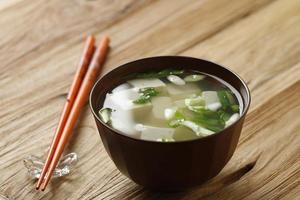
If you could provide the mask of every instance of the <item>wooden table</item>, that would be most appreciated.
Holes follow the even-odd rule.
[[[0,193],[13,199],[184,199],[300,199],[300,22],[300,0],[295,0],[172,0],[153,1],[115,0],[88,1],[84,0],[44,0],[36,1],[14,0],[1,0],[0,5],[0,167]],[[40,155],[47,149],[54,133],[62,107],[82,50],[84,38],[88,33],[94,33],[98,38],[105,33],[110,35],[112,41],[110,54],[105,66],[104,74],[121,63],[143,57],[158,55],[185,55],[207,59],[229,67],[243,77],[251,89],[253,101],[242,132],[238,147],[233,157],[219,175],[205,184],[189,191],[167,194],[151,192],[132,182],[120,173],[109,158],[104,149],[88,106],[84,110],[78,126],[66,152],[78,152],[79,161],[72,174],[64,178],[53,180],[45,192],[37,192],[34,188],[36,182],[29,178],[22,162],[23,158],[31,154]]]

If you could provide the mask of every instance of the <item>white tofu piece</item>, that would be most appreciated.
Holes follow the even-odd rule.
[[[131,87],[128,83],[124,83],[118,86],[112,90],[112,93],[114,93],[124,90],[130,89]]]
[[[202,92],[202,97],[205,101],[206,107],[205,105],[206,109],[213,111],[217,111],[220,108],[222,107],[221,102],[220,104],[219,98],[216,91],[206,91]]]
[[[188,84],[183,85],[167,84],[167,90],[169,94],[172,98],[176,100],[177,99],[181,99],[186,97],[186,96],[201,92],[200,88],[196,85],[198,84],[190,83],[186,83]]]
[[[140,91],[136,88],[130,88],[132,89],[127,89],[119,91],[117,91],[111,94],[110,95],[113,100],[134,100],[138,98],[139,98],[140,94],[137,92]]]
[[[135,138],[139,138],[140,136],[140,132],[135,129],[135,124],[134,117],[132,114],[132,112],[124,112],[124,110],[115,110],[117,111],[113,112],[112,111],[111,122],[112,127],[118,130],[127,135],[137,137]]]
[[[185,85],[186,84],[185,81],[178,76],[174,75],[171,75],[167,76],[167,78],[168,80],[176,85]]]
[[[215,103],[220,103],[218,96],[216,91],[203,91],[202,94],[203,99],[205,100],[206,104],[207,105]]]
[[[213,103],[206,105],[206,109],[213,111],[216,111],[222,107],[221,103],[219,102],[215,102],[217,103]]]
[[[182,100],[178,100],[174,101],[174,105],[179,108],[183,108],[186,107],[185,103],[185,99],[180,99]]]
[[[143,118],[151,113],[152,108],[152,104],[150,103],[146,103],[148,104],[139,105],[135,105],[135,103],[131,110],[133,116],[135,120],[139,121],[140,118]]]
[[[138,89],[136,88],[132,88],[130,89],[124,90],[111,94],[106,98],[108,102],[110,98],[110,103],[106,103],[106,105],[113,105],[110,107],[116,110],[123,110],[123,112],[130,112],[134,119],[137,119],[145,116],[145,113],[151,113],[152,105],[151,103],[140,104],[136,104],[132,102],[137,99],[138,99],[140,95],[139,96]]]
[[[153,79],[135,79],[127,81],[129,84],[136,88],[143,88],[152,87],[158,90],[159,91],[164,91],[164,90],[166,86],[166,84],[162,81],[159,79],[155,78]]]
[[[214,132],[198,125],[196,123],[189,121],[183,121],[182,124],[183,125],[189,128],[195,132],[198,136],[205,136],[209,135],[214,134]]]
[[[184,78],[184,81],[189,82],[194,82],[202,80],[206,77],[205,75],[195,74],[191,74],[193,75],[189,75]]]
[[[171,128],[162,128],[149,126],[143,125],[143,127],[139,127],[139,129],[141,132],[141,139],[145,140],[158,141],[163,138],[163,139],[167,139],[171,141],[173,140],[173,136],[175,132],[175,129]]]
[[[109,96],[113,102],[115,104],[121,107],[121,109],[128,110],[133,108],[134,107],[139,106],[143,106],[147,104],[135,104],[132,102],[140,97],[140,95],[137,88],[132,88],[130,89],[123,90],[110,94],[110,96]]]
[[[165,119],[169,120],[173,118],[174,117],[177,110],[177,107],[173,107],[169,108],[166,108],[164,111],[164,115]]]
[[[172,107],[172,101],[170,97],[154,97],[151,99],[152,107],[153,105],[152,109],[153,117],[156,118],[161,119],[165,119],[165,117],[164,112],[166,108]]]

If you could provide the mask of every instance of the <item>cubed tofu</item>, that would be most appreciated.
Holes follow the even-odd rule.
[[[205,100],[206,104],[207,105],[215,103],[220,103],[218,96],[216,91],[203,91],[202,94],[203,99]]]
[[[177,107],[172,107],[170,108],[165,108],[164,112],[164,116],[166,120],[170,120],[175,116],[177,109]]]
[[[133,114],[134,119],[138,121],[141,118],[145,117],[151,113],[152,107],[153,107],[151,103],[146,103],[148,104],[144,104],[138,105],[134,104],[131,108],[132,116]]]
[[[128,135],[138,138],[140,137],[140,132],[135,129],[135,122],[134,117],[131,112],[124,112],[124,110],[115,110],[117,111],[113,112],[112,111],[111,122],[112,127]]]
[[[132,116],[136,119],[145,116],[145,113],[151,113],[152,107],[152,103],[138,104],[133,103],[133,101],[139,98],[139,94],[136,88],[132,88],[130,89],[124,90],[110,94],[110,96],[106,99],[110,99],[111,100],[112,108],[116,110],[120,110],[118,109],[124,110],[124,112],[131,112]]]
[[[183,79],[178,76],[174,75],[171,75],[167,76],[167,79],[172,83],[176,85],[185,85],[186,83]]]
[[[112,93],[114,93],[129,89],[131,88],[131,85],[127,83],[124,83],[118,86],[112,90]]]
[[[183,108],[186,107],[185,103],[185,99],[180,99],[182,100],[178,100],[174,101],[174,105],[179,108]]]
[[[132,102],[135,100],[139,98],[140,96],[139,92],[138,94],[138,89],[134,88],[129,89],[123,90],[110,94],[110,97],[113,102],[114,103],[122,108],[122,109],[127,110],[131,109],[132,107],[137,106]]]
[[[110,94],[113,99],[124,100],[134,100],[138,98],[139,98],[140,95],[138,91],[140,91],[136,88],[132,88],[128,89],[117,91],[111,94]]]
[[[217,102],[215,103],[208,104],[204,107],[207,107],[205,108],[212,111],[216,111],[222,107],[221,103]]]
[[[157,141],[163,138],[164,139],[173,140],[173,136],[175,132],[175,129],[171,128],[161,128],[149,126],[143,125],[143,128],[139,130],[141,130],[141,139],[146,140]]]
[[[127,81],[130,85],[136,88],[145,88],[152,87],[156,89],[160,92],[164,92],[165,90],[166,84],[162,81],[159,79],[155,79],[155,78],[153,79],[135,79]]]
[[[137,119],[136,120],[137,123],[140,123],[150,125],[148,126],[163,127],[167,128],[169,127],[166,120],[162,120],[157,118],[154,118],[152,113],[151,111],[147,113],[144,113],[144,116]]]
[[[165,109],[173,106],[172,101],[170,97],[153,97],[151,101],[152,105],[152,113],[154,118],[161,119],[165,119],[164,112]]]
[[[167,91],[172,98],[175,99],[182,99],[188,96],[193,94],[200,93],[201,91],[197,84],[192,83],[188,83],[184,85],[176,85],[171,83],[166,85],[167,87]]]

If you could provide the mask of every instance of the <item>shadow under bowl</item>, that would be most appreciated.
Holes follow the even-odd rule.
[[[102,141],[107,152],[119,170],[126,176],[136,183],[148,188],[161,191],[180,190],[199,185],[217,175],[223,168],[232,156],[237,145],[242,128],[244,120],[250,104],[250,92],[244,81],[236,74],[228,69],[217,64],[208,61],[190,57],[169,56],[146,58],[127,63],[111,71],[96,82],[90,94],[90,106],[96,122]],[[163,143],[164,142],[148,141],[133,138],[124,134],[102,122],[97,114],[102,107],[107,93],[120,84],[125,82],[128,75],[139,72],[162,70],[167,68],[193,70],[206,73],[221,78],[235,88],[241,95],[243,103],[243,111],[240,118],[234,124],[215,134],[205,137],[193,140]]]

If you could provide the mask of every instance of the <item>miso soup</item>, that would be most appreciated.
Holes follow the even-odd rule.
[[[207,74],[194,71],[190,71],[166,69],[162,71],[154,72],[138,73],[133,75],[125,82],[115,88],[106,95],[103,107],[99,112],[99,116],[103,122],[129,136],[144,140],[167,142],[179,141],[195,139],[215,134],[234,123],[239,118],[243,108],[242,100],[240,94],[230,85],[219,78]]]

